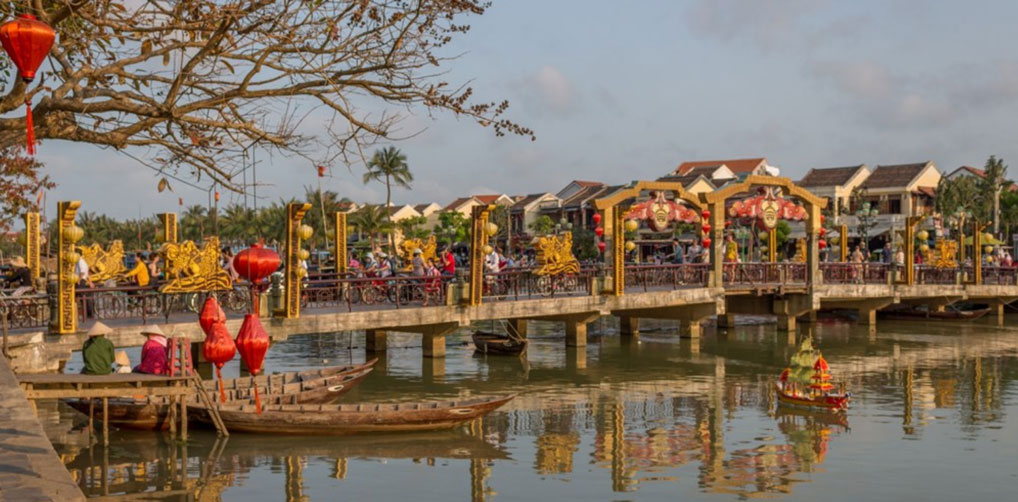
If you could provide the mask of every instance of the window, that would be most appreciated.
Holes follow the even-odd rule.
[[[889,200],[889,205],[888,210],[889,214],[901,214],[901,206],[902,206],[900,198],[897,198]]]

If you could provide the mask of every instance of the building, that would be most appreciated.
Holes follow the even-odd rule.
[[[510,230],[513,235],[522,236],[532,236],[531,226],[542,213],[544,209],[554,211],[558,211],[562,201],[556,195],[549,193],[538,193],[524,196],[515,202],[510,208]]]
[[[968,166],[961,166],[943,177],[951,180],[955,180],[962,177],[985,178],[986,175],[984,170]],[[1005,186],[1002,191],[1013,192],[1018,191],[1018,185],[1017,185],[1009,180],[1005,180]]]
[[[852,192],[866,180],[871,173],[865,163],[853,166],[825,168],[812,168],[797,184],[807,189],[818,196],[828,198],[830,211],[836,222],[842,211],[850,209]]]
[[[743,180],[750,175],[771,175],[775,176],[779,175],[779,169],[773,166],[768,165],[766,158],[758,158],[723,160],[712,160],[683,162],[673,173],[675,175],[683,176],[698,168],[707,168],[711,170],[717,170],[723,167],[732,173],[739,181]]]
[[[485,204],[492,204],[510,206],[516,201],[513,198],[505,194],[492,194],[488,195],[475,195],[458,198],[441,210],[444,211],[454,211],[458,212],[467,218],[471,217],[473,207]]]
[[[860,197],[851,199],[850,210],[851,214],[842,218],[842,222],[850,226],[850,235],[857,236],[858,220],[855,214],[861,204],[869,203],[869,207],[878,210],[878,215],[872,219],[873,227],[866,230],[867,235],[872,238],[886,233],[892,229],[903,229],[907,216],[925,216],[935,214],[934,204],[937,186],[942,175],[932,161],[921,163],[890,165],[878,165],[872,172],[858,187]]]

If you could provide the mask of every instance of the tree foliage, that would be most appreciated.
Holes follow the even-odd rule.
[[[133,152],[133,156],[166,173],[205,175],[228,188],[239,189],[239,175],[247,163],[245,149],[254,144],[270,149],[307,156],[317,151],[319,163],[341,160],[351,165],[360,159],[365,146],[396,135],[403,110],[416,107],[431,112],[446,111],[473,119],[499,136],[509,133],[533,137],[533,132],[505,118],[508,102],[475,102],[472,87],[452,85],[442,79],[451,58],[446,45],[470,28],[462,20],[485,13],[488,0],[174,0],[131,1],[125,0],[17,0],[0,4],[3,19],[28,12],[54,28],[58,38],[33,84],[17,79],[8,58],[0,59],[0,67],[10,83],[0,101],[0,146],[22,145],[25,140],[25,117],[14,112],[32,99],[36,137],[88,143]],[[300,125],[314,119],[314,136],[302,135]]]
[[[445,211],[439,214],[438,223],[435,227],[434,232],[438,238],[449,245],[452,245],[458,242],[465,242],[468,238],[470,231],[470,220],[457,211]]]
[[[540,236],[549,234],[555,230],[555,223],[553,219],[546,215],[542,215],[535,219],[529,226],[535,235]]]
[[[48,176],[40,175],[39,170],[41,166],[34,158],[24,156],[21,152],[19,147],[7,147],[0,150],[0,233],[5,233],[11,230],[15,220],[23,216],[26,211],[39,210],[37,196],[38,191],[55,187]]]

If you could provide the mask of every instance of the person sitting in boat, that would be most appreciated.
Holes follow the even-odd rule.
[[[117,366],[115,373],[120,374],[128,373],[132,373],[132,369],[129,357],[126,351],[121,350],[116,352],[114,361]]]
[[[167,357],[167,347],[168,343],[165,334],[158,325],[153,325],[144,329],[141,333],[149,338],[142,347],[141,363],[133,369],[134,372],[158,375],[165,375],[169,374],[169,365]]]
[[[107,375],[113,372],[112,365],[115,359],[114,352],[114,347],[111,341],[107,339],[105,335],[111,334],[112,330],[108,326],[101,322],[96,322],[88,332],[88,338],[84,343],[82,349],[82,355],[84,366],[82,372],[84,374],[99,375]]]

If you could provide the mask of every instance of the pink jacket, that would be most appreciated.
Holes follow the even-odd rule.
[[[167,350],[164,337],[161,344],[157,338],[151,338],[142,346],[141,362],[138,366],[134,368],[134,372],[161,375],[165,375],[169,374],[169,366],[167,358]]]

